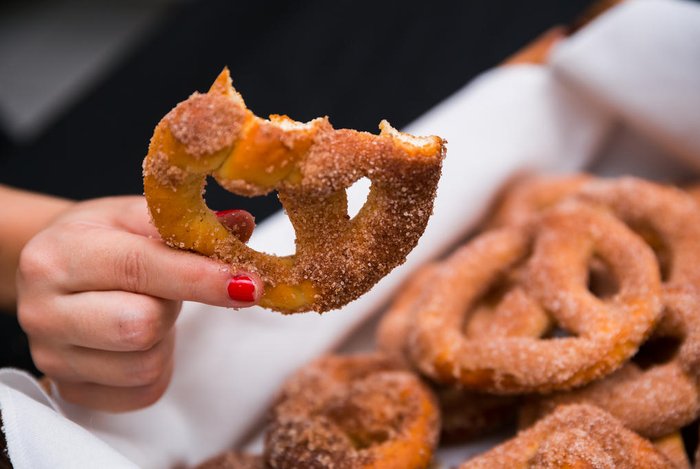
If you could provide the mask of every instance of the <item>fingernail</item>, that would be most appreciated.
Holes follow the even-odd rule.
[[[250,213],[245,210],[232,209],[228,210],[215,211],[215,214],[220,223],[232,234],[242,242],[245,243],[249,240],[255,227],[255,219]]]
[[[224,210],[214,211],[217,217],[224,217],[228,215],[238,213],[244,211],[240,209],[230,209],[228,210]]]
[[[255,293],[256,287],[254,281],[248,275],[237,275],[228,280],[227,291],[229,296],[232,300],[245,303],[249,303],[255,301]]]

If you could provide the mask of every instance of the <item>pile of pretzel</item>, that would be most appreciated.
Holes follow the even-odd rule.
[[[365,356],[324,358],[301,370],[287,382],[272,412],[263,457],[251,458],[230,454],[209,462],[207,467],[307,468],[428,468],[438,443],[465,442],[518,421],[520,431],[514,438],[463,464],[460,468],[558,467],[687,468],[691,467],[679,431],[700,417],[700,323],[695,316],[700,314],[700,200],[687,191],[632,178],[605,180],[578,175],[559,178],[527,178],[514,183],[501,197],[483,231],[446,258],[423,267],[404,286],[382,320],[377,333],[379,352]]]

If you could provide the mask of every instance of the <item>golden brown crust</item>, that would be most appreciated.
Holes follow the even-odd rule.
[[[251,455],[234,451],[230,451],[210,459],[197,466],[196,469],[265,469],[267,467],[261,456]]]
[[[559,393],[536,400],[523,407],[520,414],[521,425],[529,425],[541,416],[564,404],[581,403],[596,405],[616,417],[628,428],[648,438],[658,438],[673,432],[690,423],[700,415],[700,393],[698,387],[698,366],[700,358],[700,325],[696,317],[700,298],[692,289],[667,288],[663,294],[664,310],[663,317],[655,334],[656,337],[673,338],[680,342],[680,348],[669,361],[655,364],[646,370],[634,363],[627,363],[619,370],[604,379],[567,393]]]
[[[401,285],[391,305],[383,315],[376,332],[376,340],[378,349],[385,354],[410,369],[413,368],[407,349],[407,341],[414,318],[415,312],[427,295],[431,294],[431,287],[439,266],[435,263],[431,263],[414,270],[409,279]]]
[[[459,469],[572,468],[570,467],[633,469],[645,467],[649,469],[662,468],[669,469],[673,467],[671,462],[649,442],[627,429],[611,415],[593,406],[579,405],[572,405],[558,408],[555,412],[539,422],[531,428],[520,432],[516,437],[461,465]]]
[[[265,459],[272,468],[398,468],[406,469],[427,467],[437,443],[439,416],[434,396],[412,373],[401,370],[392,360],[376,355],[363,355],[351,357],[325,357],[304,368],[286,382],[272,412],[272,421],[266,434],[265,445]]]
[[[575,174],[566,176],[530,175],[522,176],[511,182],[503,191],[495,205],[491,214],[485,222],[485,226],[490,229],[508,226],[525,224],[542,212],[574,194],[593,178],[586,174]]]
[[[220,94],[206,94],[194,93],[189,99],[177,105],[164,119],[170,131],[175,139],[184,146],[185,152],[195,158],[215,153],[223,148],[231,147],[241,131],[245,117],[245,109],[239,106],[232,106],[229,98]]]
[[[526,282],[515,283],[510,290],[521,290],[521,301],[513,302],[526,310],[541,308],[550,313],[561,327],[578,336],[541,341],[538,337],[510,337],[481,340],[467,338],[460,332],[464,312],[506,272],[526,259],[530,249],[529,237],[523,228],[502,229],[482,235],[455,253],[442,265],[433,293],[418,310],[410,344],[411,358],[422,372],[439,382],[458,382],[470,388],[498,393],[543,392],[579,386],[612,372],[634,353],[650,332],[660,313],[658,272],[651,250],[620,222],[604,212],[589,206],[574,203],[549,210],[538,222],[533,254],[526,267]],[[586,283],[590,261],[596,255],[609,265],[620,284],[620,292],[613,299],[598,299],[588,292]]]
[[[144,186],[151,216],[162,237],[169,245],[214,257],[241,269],[258,273],[266,284],[260,305],[286,313],[313,310],[321,312],[340,307],[363,294],[395,267],[403,262],[422,234],[431,214],[446,143],[437,137],[418,138],[398,132],[383,121],[379,135],[344,129],[334,130],[326,118],[303,124],[282,116],[272,116],[269,121],[254,116],[231,86],[228,72],[224,71],[207,94],[195,94],[172,110],[156,127],[144,165]],[[228,190],[250,196],[277,190],[296,232],[296,252],[293,256],[281,257],[254,251],[229,234],[205,204],[202,195],[206,178],[210,173]],[[365,207],[352,219],[348,216],[345,189],[362,176],[373,181]]]
[[[509,396],[499,396],[477,393],[451,386],[436,386],[434,390],[438,399],[442,420],[440,441],[444,444],[460,443],[484,435],[501,428],[513,420],[517,399]],[[417,269],[408,281],[399,288],[399,292],[390,307],[384,314],[378,327],[376,337],[379,350],[401,363],[407,368],[414,369],[408,349],[408,338],[415,320],[414,313],[428,295],[432,294],[433,280],[439,270],[439,264],[433,263]],[[485,305],[475,311],[476,317],[472,316],[466,320],[465,329],[474,334],[485,334],[491,337],[514,335],[530,336],[533,332],[531,327],[541,319],[536,312],[535,317],[524,315],[518,315],[508,308],[489,308]],[[469,326],[475,318],[477,324]]]
[[[700,207],[687,193],[679,189],[654,183],[631,177],[624,177],[612,180],[597,180],[587,183],[579,192],[578,196],[587,201],[601,204],[610,210],[633,230],[643,237],[656,253],[659,261],[662,277],[666,283],[683,285],[687,284],[700,285],[700,251],[697,247],[700,240]]]

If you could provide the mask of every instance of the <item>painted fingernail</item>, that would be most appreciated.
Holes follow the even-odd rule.
[[[219,217],[224,217],[228,215],[239,213],[243,211],[244,210],[238,209],[230,209],[228,210],[223,210],[215,211],[216,216]]]
[[[227,291],[229,296],[232,300],[240,302],[249,303],[255,301],[255,293],[256,287],[254,281],[248,275],[237,275],[228,280]]]
[[[245,210],[235,209],[226,210],[216,211],[215,213],[220,223],[237,238],[244,243],[248,241],[252,235],[255,225],[255,219],[250,213]]]

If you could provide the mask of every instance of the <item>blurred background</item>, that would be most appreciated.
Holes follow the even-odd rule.
[[[76,199],[142,192],[141,165],[153,128],[165,113],[195,90],[205,91],[224,65],[230,68],[235,85],[256,115],[285,114],[301,121],[328,114],[334,126],[374,131],[383,117],[400,128],[463,86],[479,73],[496,65],[553,25],[571,23],[591,1],[587,0],[547,0],[433,1],[429,2],[348,0],[329,1],[135,0],[14,0],[0,4],[0,183]],[[0,366],[12,365],[32,369],[25,339],[19,332],[14,316],[0,314]],[[247,208],[260,221],[280,207],[274,196],[243,200],[210,184],[206,198],[212,209]]]

